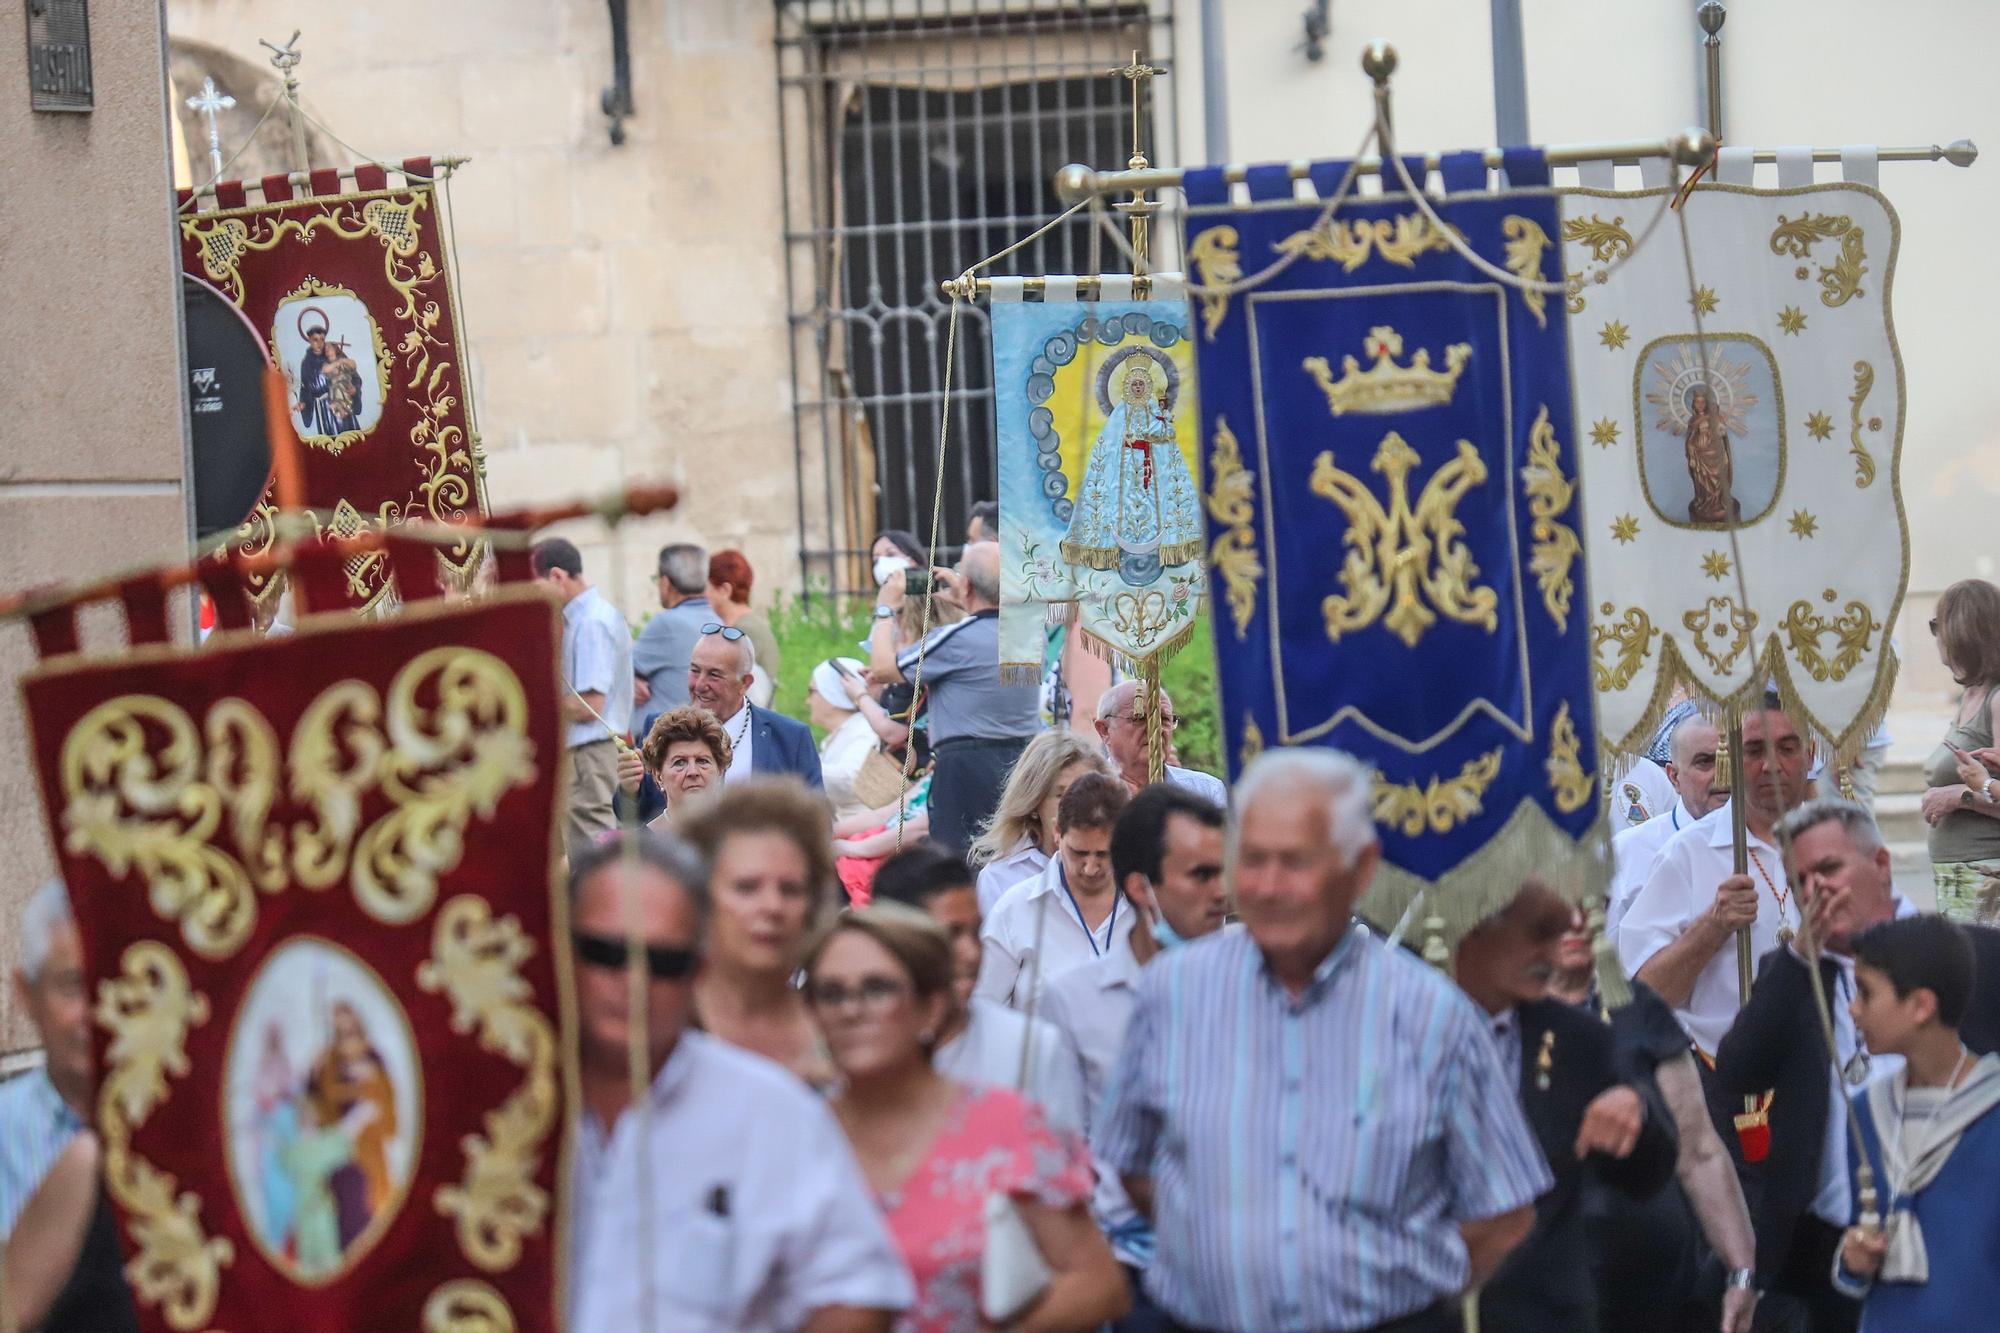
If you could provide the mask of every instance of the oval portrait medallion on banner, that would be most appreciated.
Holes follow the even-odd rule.
[[[1691,335],[1657,339],[1644,350],[1635,369],[1636,432],[1642,484],[1655,514],[1673,526],[1722,529],[1732,522],[1753,523],[1769,513],[1784,479],[1786,454],[1782,390],[1770,351],[1760,338],[1744,334],[1707,335],[1707,357]]]
[[[351,1268],[387,1229],[402,1205],[420,1146],[423,1111],[420,1065],[409,1020],[380,977],[354,954],[323,939],[301,935],[274,949],[252,983],[232,1028],[227,1051],[223,1113],[232,1185],[249,1230],[265,1258],[297,1283],[321,1285]]]
[[[293,425],[304,443],[336,453],[366,437],[381,419],[388,388],[388,356],[379,327],[361,298],[349,290],[309,280],[278,305],[271,331],[271,349],[288,382]]]

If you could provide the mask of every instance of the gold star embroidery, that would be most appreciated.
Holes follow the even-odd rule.
[[[1622,349],[1628,340],[1629,329],[1622,321],[1610,321],[1605,324],[1599,335],[1602,345],[1613,350]]]
[[[1595,422],[1591,429],[1591,439],[1594,444],[1604,447],[1609,447],[1617,442],[1619,431],[1618,422],[1608,417]]]
[[[1639,527],[1637,519],[1631,515],[1619,515],[1611,524],[1611,533],[1614,539],[1621,543],[1630,543],[1635,540]]]
[[[1703,558],[1702,571],[1709,578],[1719,582],[1729,574],[1731,567],[1729,559],[1720,551],[1712,551]]]
[[[1718,299],[1713,289],[1705,285],[1697,286],[1693,295],[1689,298],[1691,306],[1699,314],[1706,315],[1714,312],[1718,304]]]
[[[1789,520],[1791,532],[1801,540],[1814,538],[1818,519],[1807,511],[1801,509],[1794,511]]]
[[[1807,316],[1796,307],[1789,306],[1782,309],[1778,316],[1778,322],[1782,331],[1789,335],[1798,335],[1807,325]]]
[[[1810,413],[1806,423],[1806,430],[1816,440],[1825,440],[1830,439],[1834,428],[1831,418],[1825,411]]]

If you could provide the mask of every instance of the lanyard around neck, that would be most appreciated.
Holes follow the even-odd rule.
[[[1066,866],[1062,862],[1059,849],[1055,856],[1060,884],[1080,926],[1084,931],[1094,957],[1101,957],[1104,952],[1109,949],[1114,935],[1118,903],[1121,895],[1114,890],[1113,904],[1106,923],[1105,944],[1100,948],[1095,933],[1085,921],[1082,911],[1067,882]]]

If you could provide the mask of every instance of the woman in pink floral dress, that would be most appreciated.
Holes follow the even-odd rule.
[[[845,1085],[832,1102],[916,1282],[917,1300],[895,1325],[899,1333],[967,1333],[992,1327],[981,1315],[980,1280],[986,1198],[997,1191],[1011,1196],[1053,1277],[1037,1298],[1008,1319],[1006,1327],[1040,1333],[1093,1330],[1124,1313],[1129,1300],[1121,1272],[1087,1210],[1093,1175],[1083,1143],[1050,1127],[1037,1104],[1010,1090],[960,1085],[933,1070],[929,1054],[944,1015],[953,969],[947,938],[928,917],[895,904],[882,904],[838,918],[806,954],[807,996]]]

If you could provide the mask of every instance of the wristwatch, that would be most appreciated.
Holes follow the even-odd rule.
[[[886,605],[878,604],[874,607],[873,616],[875,620],[884,620],[892,618],[896,613],[895,609]]]

